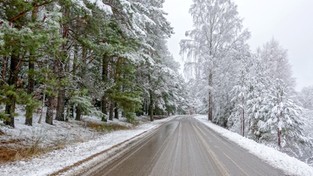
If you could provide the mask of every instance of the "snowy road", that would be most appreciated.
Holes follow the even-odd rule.
[[[269,175],[273,176],[278,175],[284,175],[282,171],[276,169],[265,163],[236,144],[225,139],[214,132],[201,123],[191,117],[181,117],[166,123],[151,135],[141,142],[132,150],[128,152],[121,158],[112,163],[108,166],[100,169],[90,169],[86,175],[93,175],[98,176],[102,175],[115,176],[143,176],[147,175],[158,176],[201,176],[228,175],[243,176],[248,175],[259,176]]]

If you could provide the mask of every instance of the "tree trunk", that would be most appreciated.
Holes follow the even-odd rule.
[[[113,104],[115,105],[114,113],[114,117],[115,119],[119,119],[119,116],[117,103]]]
[[[61,121],[65,121],[64,111],[65,109],[65,90],[64,88],[60,88],[58,92],[57,110],[56,113],[56,120]]]
[[[209,87],[208,98],[208,120],[211,121],[213,120],[213,97],[212,95],[213,87],[212,72],[209,73],[208,83]]]
[[[107,82],[108,76],[108,59],[106,55],[104,53],[102,60],[102,80],[103,82]],[[107,115],[107,99],[105,95],[103,95],[101,101],[101,109],[102,113]]]
[[[150,121],[154,121],[154,116],[153,118],[154,111],[153,113],[154,107],[153,94],[152,90],[149,90],[150,97],[149,110]]]
[[[8,103],[5,108],[5,112],[8,116],[8,118],[4,120],[4,124],[7,125],[11,126],[11,127],[15,128],[14,118],[15,104],[15,100],[12,99],[9,105]]]
[[[14,88],[16,88],[18,79],[19,67],[20,59],[19,61],[19,56],[12,54],[11,59],[10,68],[10,72],[9,76],[8,83],[10,86],[14,86]],[[4,124],[8,125],[14,128],[15,126],[14,121],[14,117],[16,102],[16,100],[14,96],[8,96],[9,101],[6,103],[5,112],[8,116],[8,118],[4,120]]]
[[[46,99],[46,84],[44,84],[43,96],[42,100],[41,111],[40,118],[39,116],[38,122],[40,125],[43,116],[44,110]],[[46,72],[45,77],[45,79],[46,81],[48,76]],[[47,69],[49,68],[48,64],[47,67],[46,65]]]
[[[114,104],[113,102],[110,103],[109,112],[109,120],[113,121],[111,120],[113,120],[113,116]]]
[[[106,115],[102,115],[101,120],[103,122],[107,122],[107,118]]]
[[[147,99],[145,102],[145,115],[149,115],[149,104]]]
[[[35,66],[34,64],[34,60],[32,58],[29,60],[29,64],[28,81],[28,88],[27,92],[30,96],[33,93],[34,89],[35,82],[34,78],[34,74],[33,74]],[[27,125],[32,126],[33,120],[33,111],[32,107],[29,106],[31,105],[26,105],[26,112],[25,125]]]
[[[34,77],[34,72],[35,66],[34,62],[35,58],[34,57],[35,53],[34,51],[30,51],[31,56],[29,60],[28,80],[28,88],[27,92],[30,96],[33,93],[34,89],[35,82]],[[33,120],[33,115],[34,107],[30,107],[33,105],[26,105],[26,112],[25,125],[27,125],[32,126]],[[38,9],[35,2],[34,1],[33,7],[34,5],[34,9],[32,11],[32,22],[35,23],[37,19]]]
[[[105,96],[102,96],[101,103],[101,110],[103,114],[107,114],[107,100]]]
[[[279,132],[277,132],[278,138],[278,145],[280,149],[281,147],[281,130],[280,129],[276,130]]]
[[[76,107],[76,115],[75,120],[80,121],[81,121],[81,118],[82,112],[80,107]]]
[[[54,111],[53,113],[54,107],[54,99],[56,99],[52,96],[49,96],[47,99],[47,104],[46,119],[46,123],[52,125],[53,125],[53,119]]]
[[[68,55],[67,46],[67,42],[64,42],[62,45],[62,55],[61,60],[58,60],[57,63],[57,67],[59,83],[60,89],[59,87],[58,93],[56,117],[56,120],[60,121],[64,121],[65,119],[64,113],[65,107],[65,92],[64,85],[62,85],[63,80],[65,76],[65,69],[63,65],[62,66],[62,62],[66,61]],[[64,24],[63,25],[62,37],[64,40],[68,39],[69,31],[69,26],[67,20],[68,19],[66,19]],[[69,17],[69,7],[65,5],[63,11],[64,15],[63,18],[70,18]]]
[[[47,95],[47,104],[46,119],[46,123],[52,125],[53,125],[53,119],[55,107],[55,95],[51,94],[49,95]],[[57,71],[57,62],[58,61],[54,60],[53,71],[55,74]],[[53,90],[55,90],[54,88]]]
[[[24,109],[26,109],[25,120],[25,125],[32,126],[33,120],[33,112],[35,110],[31,107],[27,105],[26,104],[26,108]]]

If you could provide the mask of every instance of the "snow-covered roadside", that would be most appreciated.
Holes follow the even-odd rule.
[[[274,149],[258,143],[252,140],[243,137],[238,134],[234,133],[216,125],[212,123],[207,120],[207,116],[201,115],[194,117],[213,130],[230,140],[236,143],[261,159],[273,166],[284,171],[285,171],[285,173],[289,175],[308,176],[313,176],[313,168],[308,165],[305,163],[295,158],[291,157],[284,153],[278,151]]]
[[[143,133],[147,131],[152,130],[158,127],[165,122],[175,118],[174,116],[172,117],[140,125],[134,129],[130,130],[117,131],[103,135],[95,139],[91,140],[87,142],[76,144],[71,145],[63,149],[54,151],[33,159],[24,161],[19,161],[8,164],[2,165],[0,166],[0,170],[1,176],[18,176],[16,175],[31,176],[35,175],[37,176],[44,175],[48,175],[53,173],[64,168],[72,165],[76,163],[100,152],[110,148],[122,142],[130,139]]]

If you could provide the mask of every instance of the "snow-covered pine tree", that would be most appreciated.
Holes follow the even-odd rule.
[[[240,129],[241,136],[245,136],[246,126],[247,123],[249,119],[248,118],[248,109],[249,95],[251,93],[250,86],[250,73],[249,69],[250,67],[249,62],[245,62],[245,60],[244,60],[239,70],[238,80],[236,85],[233,87],[231,95],[232,98],[231,101],[232,102],[234,107],[230,116],[228,120],[228,123],[232,123],[231,126],[235,125],[236,126],[240,124],[239,130]]]
[[[18,0],[0,2],[0,39],[1,79],[1,104],[7,104],[7,112],[1,112],[1,117],[6,117],[5,122],[13,127],[15,104],[21,104],[26,105],[27,113],[26,123],[30,125],[32,121],[32,112],[35,108],[36,100],[41,100],[43,107],[47,105],[46,122],[52,124],[56,112],[56,119],[62,121],[74,116],[75,112],[77,121],[81,119],[79,114],[94,112],[95,108],[101,108],[102,114],[98,113],[106,121],[105,115],[118,117],[121,111],[133,117],[134,113],[138,111],[142,103],[151,100],[151,110],[159,109],[161,113],[172,113],[184,105],[183,91],[176,93],[183,87],[178,74],[177,66],[167,49],[166,40],[172,33],[172,28],[166,18],[166,14],[162,9],[164,0],[151,0],[147,1],[139,0],[91,0],[39,1],[35,0],[25,1]],[[36,91],[36,96],[32,97]],[[24,101],[19,100],[23,97]]]
[[[248,102],[249,106],[250,121],[249,130],[249,135],[260,142],[271,144],[276,143],[280,149],[296,156],[301,157],[303,150],[305,150],[311,145],[307,138],[303,134],[303,120],[301,117],[301,108],[294,100],[294,80],[291,76],[291,70],[288,61],[286,51],[279,46],[278,42],[273,40],[266,44],[265,44],[263,48],[258,50],[257,61],[254,68],[255,72],[253,77],[254,83],[252,96]]]
[[[3,60],[5,61],[2,70],[3,85],[7,84],[13,86],[13,92],[27,91],[29,98],[24,98],[30,101],[17,102],[17,98],[22,96],[20,95],[14,98],[7,97],[12,101],[6,103],[7,105],[7,111],[6,113],[9,117],[7,123],[14,127],[14,112],[16,103],[22,104],[25,103],[27,111],[26,116],[27,116],[25,124],[32,125],[32,114],[35,108],[35,100],[33,100],[33,92],[35,87],[34,82],[35,77],[41,77],[39,65],[46,60],[43,56],[52,56],[52,54],[58,50],[53,46],[57,46],[60,42],[59,36],[54,35],[59,29],[58,22],[60,15],[51,8],[47,8],[53,5],[53,1],[45,1],[41,2],[33,1],[23,1],[15,0],[13,1],[3,1],[1,7],[0,13],[1,19],[0,26],[2,35],[0,40],[2,44],[0,53]],[[21,71],[28,73],[26,78],[22,78],[20,74]],[[28,79],[27,84],[22,84],[24,79]]]

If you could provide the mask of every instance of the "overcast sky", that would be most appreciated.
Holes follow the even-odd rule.
[[[235,0],[238,6],[239,15],[244,19],[244,26],[251,32],[252,36],[249,42],[252,50],[253,50],[274,38],[279,41],[282,47],[288,50],[288,57],[292,66],[293,74],[297,81],[297,91],[306,86],[313,85],[313,9],[313,0]],[[185,31],[192,29],[192,20],[188,10],[193,0],[166,0],[164,10],[169,14],[168,19],[174,28],[175,33],[169,41],[168,44],[169,48],[176,60],[180,60],[179,51],[179,41],[184,38]]]

